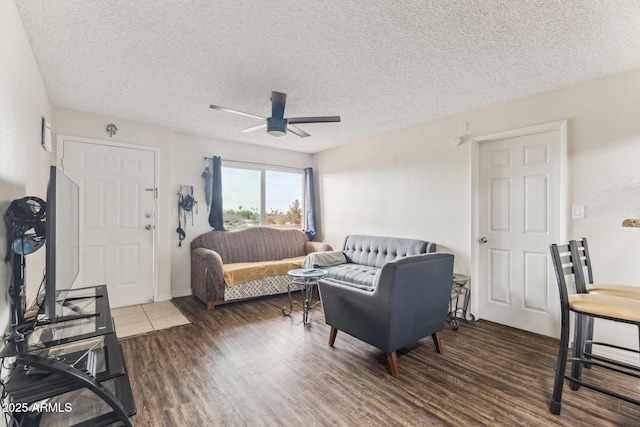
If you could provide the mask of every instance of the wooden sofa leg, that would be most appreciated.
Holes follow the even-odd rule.
[[[211,310],[215,309],[215,307],[224,303],[226,301],[222,300],[215,300],[211,301],[208,301],[207,304],[207,309]]]
[[[338,330],[336,328],[332,327],[331,328],[329,340],[329,346],[334,346],[335,341]]]
[[[397,358],[396,351],[387,354],[387,357],[391,373],[394,377],[398,377],[398,363]]]
[[[432,334],[432,336],[436,349],[436,350],[438,353],[442,353],[443,351],[443,349],[439,332],[435,332],[437,333]]]

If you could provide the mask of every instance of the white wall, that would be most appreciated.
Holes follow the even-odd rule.
[[[163,300],[178,296],[190,295],[190,259],[189,246],[192,239],[200,234],[211,230],[208,221],[208,215],[204,198],[204,181],[201,175],[205,167],[204,157],[218,155],[225,159],[264,163],[303,168],[311,165],[312,161],[311,155],[238,143],[234,143],[179,133],[164,127],[143,124],[121,119],[59,108],[54,108],[52,124],[53,131],[58,134],[131,144],[157,147],[159,155],[158,186],[159,196],[157,214],[159,245],[158,275],[159,279],[159,299]],[[173,213],[177,206],[177,193],[179,184],[194,185],[195,197],[198,202],[198,214],[183,227],[186,231],[187,237],[182,243],[182,247],[178,247],[178,236],[175,231],[178,226],[178,218]],[[105,129],[108,123],[116,124],[118,131],[113,137],[109,137]]]
[[[440,249],[457,254],[468,254],[458,260],[460,272],[468,270],[468,261],[470,228],[469,209],[470,165],[468,144],[454,147],[449,143],[454,127],[451,122],[428,124],[381,135],[318,154],[314,158],[321,213],[321,229],[325,240],[336,248],[341,247],[347,234],[370,234],[418,238],[437,243]]]
[[[640,229],[621,228],[622,219],[640,217],[640,72],[638,69],[582,84],[481,109],[362,140],[318,154],[313,158],[322,206],[321,226],[326,241],[339,248],[345,236],[352,233],[369,233],[396,236],[409,236],[433,241],[456,256],[456,271],[470,273],[471,261],[471,161],[470,139],[474,137],[568,118],[569,204],[585,204],[586,220],[569,220],[568,238],[588,237],[597,280],[640,284]],[[637,330],[608,323],[595,332],[637,348]],[[450,140],[460,135],[459,122],[467,122],[469,127],[461,146],[453,146]]]
[[[0,211],[3,216],[11,200],[29,195],[45,199],[48,176],[48,168],[54,156],[40,148],[41,116],[51,117],[51,107],[41,76],[13,1],[1,0],[0,5]],[[10,278],[10,267],[3,262],[7,251],[7,232],[4,221],[0,221],[0,332],[4,331],[9,319],[10,306],[7,294]],[[41,281],[44,265],[44,249],[27,256],[26,262],[27,266],[26,278],[29,303],[34,296]]]

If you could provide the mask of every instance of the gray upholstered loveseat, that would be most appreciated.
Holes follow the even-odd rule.
[[[301,267],[306,255],[312,252],[333,250],[329,244],[309,241],[306,234],[298,230],[286,230],[263,227],[256,227],[238,231],[210,231],[195,238],[191,243],[191,284],[193,295],[206,303],[208,308],[227,302],[267,295],[287,292],[288,270]]]
[[[416,239],[376,236],[364,235],[348,235],[345,240],[342,252],[345,258],[345,263],[331,266],[317,266],[328,271],[326,278],[344,282],[360,288],[369,289],[373,287],[375,277],[385,263],[402,257],[432,252],[436,252],[436,243]]]
[[[446,253],[426,253],[400,257],[385,263],[375,277],[372,288],[367,290],[348,285],[347,282],[325,279],[318,282],[326,323],[331,326],[329,345],[334,345],[338,331],[342,331],[382,350],[386,353],[391,373],[394,377],[398,377],[398,350],[431,334],[437,352],[442,353],[440,332],[444,327],[450,301],[454,256]]]
[[[443,351],[439,333],[444,327],[451,291],[454,258],[452,254],[434,253],[437,245],[421,240],[375,236],[351,235],[346,238],[343,250],[345,264],[320,266],[328,271],[327,277],[318,282],[326,323],[331,326],[329,345],[333,346],[338,331],[342,331],[381,349],[386,353],[392,375],[398,376],[397,350],[431,334],[437,351]],[[320,261],[324,256],[317,256]]]

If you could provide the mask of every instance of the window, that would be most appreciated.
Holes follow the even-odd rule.
[[[235,230],[253,226],[262,226],[302,229],[302,212],[304,203],[303,190],[304,175],[302,171],[270,169],[263,167],[236,166],[222,166],[223,206],[223,219],[228,230]]]
[[[261,225],[261,187],[262,173],[258,170],[245,169],[222,167],[223,218],[225,226],[228,230],[243,228],[249,226]]]

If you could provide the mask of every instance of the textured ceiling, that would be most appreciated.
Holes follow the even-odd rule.
[[[15,0],[53,105],[158,125],[193,134],[312,153],[356,139],[635,68],[640,67],[640,1],[606,0],[493,0],[405,1],[383,0],[295,0],[266,2],[257,0]],[[342,123],[298,125],[313,136],[304,139],[291,134],[277,140],[263,130],[244,134],[238,130],[259,124],[255,119],[209,109],[210,103],[266,117],[270,115],[270,91],[286,92],[288,96],[285,116],[341,115]]]

